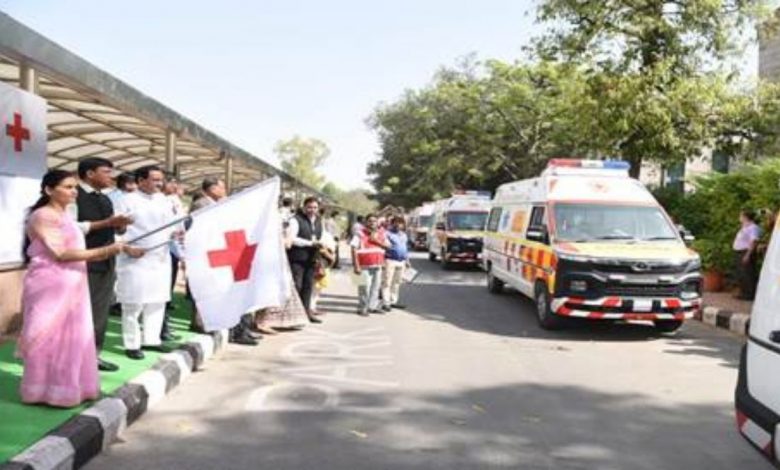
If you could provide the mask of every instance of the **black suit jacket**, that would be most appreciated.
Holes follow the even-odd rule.
[[[97,191],[93,193],[88,193],[79,185],[77,198],[78,218],[78,222],[87,221],[98,221],[106,219],[114,215],[113,205],[110,199],[105,195]],[[99,230],[91,230],[86,236],[86,248],[96,248],[106,246],[115,242],[115,228],[106,228]],[[114,269],[114,259],[112,258],[102,261],[96,261],[87,263],[89,271],[98,272],[106,272]]]

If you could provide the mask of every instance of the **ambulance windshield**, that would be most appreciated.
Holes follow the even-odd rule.
[[[634,206],[599,204],[585,204],[559,203],[554,206],[555,228],[555,237],[556,241],[577,242],[614,241],[662,241],[678,240],[679,236],[659,207],[647,206]]]
[[[488,214],[487,212],[451,212],[447,214],[447,228],[450,230],[469,230],[480,231],[484,230]]]
[[[429,215],[424,215],[419,217],[419,221],[418,226],[423,227],[427,227],[432,224],[433,218],[433,217]]]

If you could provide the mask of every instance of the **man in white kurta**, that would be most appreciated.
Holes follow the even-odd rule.
[[[162,345],[160,336],[165,312],[165,305],[170,299],[171,260],[168,243],[177,227],[173,226],[131,244],[148,250],[143,258],[131,258],[125,255],[117,257],[117,299],[122,305],[122,325],[123,341],[127,356],[133,359],[142,359],[144,355],[142,349],[161,351],[167,350]],[[165,176],[158,166],[138,168],[136,175],[139,190],[128,194],[120,200],[117,212],[132,214],[134,224],[124,233],[124,239],[128,242],[141,235],[145,234],[173,221],[175,217],[170,202],[161,191]],[[143,332],[139,321],[142,317]]]

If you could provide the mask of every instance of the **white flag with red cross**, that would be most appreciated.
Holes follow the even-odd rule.
[[[242,315],[262,308],[284,305],[291,285],[282,264],[287,261],[283,247],[281,223],[278,208],[280,180],[276,177],[258,184],[214,205],[206,207],[192,214],[192,224],[185,237],[185,262],[189,286],[206,330],[213,331],[234,326],[238,323]]]
[[[47,158],[46,101],[40,97],[0,81],[0,221],[0,267],[15,265],[23,261],[22,252],[24,225],[27,210],[38,197],[41,179],[47,168]]]

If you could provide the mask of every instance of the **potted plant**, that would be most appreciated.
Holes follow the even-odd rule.
[[[728,246],[712,240],[701,239],[694,242],[693,247],[701,257],[703,282],[703,290],[706,292],[718,292],[722,291],[725,285],[725,274],[730,268],[732,261],[732,253]]]

